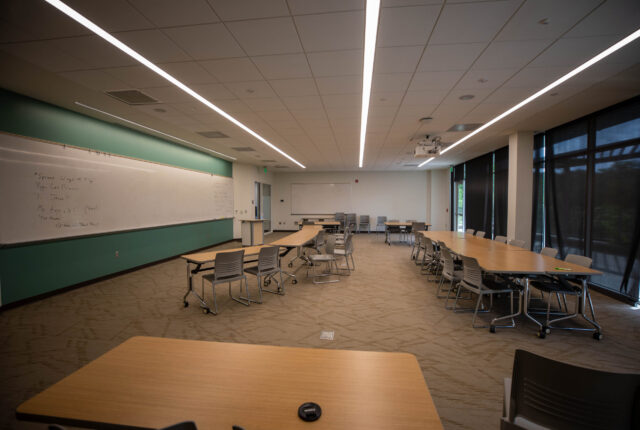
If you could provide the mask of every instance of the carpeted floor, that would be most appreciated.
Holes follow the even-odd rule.
[[[426,281],[409,257],[410,247],[402,244],[386,245],[374,235],[360,235],[355,238],[356,271],[349,277],[341,277],[339,283],[315,285],[300,272],[300,281],[296,286],[286,282],[286,296],[265,294],[264,304],[245,307],[229,299],[224,286],[218,287],[219,315],[204,315],[193,298],[188,309],[181,305],[186,286],[185,263],[177,258],[0,313],[0,370],[0,429],[40,429],[46,426],[17,421],[14,416],[15,408],[22,402],[132,336],[142,335],[217,341],[322,348],[409,352],[417,356],[445,429],[498,429],[502,406],[503,378],[511,374],[514,349],[522,348],[560,360],[601,369],[640,372],[640,311],[599,294],[593,294],[598,320],[603,326],[604,340],[595,342],[588,333],[554,331],[544,340],[536,338],[533,324],[519,320],[517,329],[503,329],[492,335],[487,329],[471,329],[471,314],[455,314],[444,309],[442,300],[436,298],[434,284]],[[335,330],[335,340],[329,341],[320,339],[321,330]],[[271,242],[284,234],[276,233],[266,237]],[[257,290],[255,278],[249,278],[253,293]],[[228,248],[239,246],[235,242],[222,246]]]

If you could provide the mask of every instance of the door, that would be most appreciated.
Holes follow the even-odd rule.
[[[261,218],[264,219],[263,226],[265,232],[270,231],[271,229],[271,221],[270,223],[271,215],[271,185],[263,183],[261,191]]]

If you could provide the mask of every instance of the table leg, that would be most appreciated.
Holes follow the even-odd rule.
[[[495,333],[495,327],[504,328],[515,328],[515,318],[523,313],[523,299],[524,295],[524,291],[519,291],[518,306],[517,312],[507,315],[493,319],[490,324],[490,332]],[[495,324],[500,321],[506,319],[512,319],[512,325],[504,325],[500,326]],[[525,281],[525,289],[528,289],[528,277]]]
[[[193,287],[193,274],[199,272],[201,266],[199,263],[194,270],[191,270],[189,260],[186,264],[187,270],[187,280],[188,288],[183,298],[184,307],[188,307],[189,303],[187,300],[188,294],[194,294],[200,302],[200,306],[207,312],[211,311],[208,305],[204,299],[204,297],[202,297],[197,293]]]

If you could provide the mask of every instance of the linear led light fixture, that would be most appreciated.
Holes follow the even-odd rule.
[[[105,115],[136,126],[156,133],[170,138],[190,145],[198,148],[205,151],[211,152],[224,157],[232,160],[236,160],[236,158],[216,151],[193,143],[169,134],[160,131],[121,117],[84,104],[80,102],[76,101],[74,103],[79,106],[83,107],[87,109],[95,111]]]
[[[165,79],[231,122],[255,138],[262,142],[282,155],[302,168],[306,167],[248,127],[212,103],[144,57],[125,44],[120,41],[85,17],[64,3],[58,0],[44,0],[74,20],[99,36]]]
[[[511,108],[494,118],[485,124],[459,140],[439,153],[443,154],[457,146],[482,131],[544,94],[556,87],[613,53],[640,37],[640,28],[631,34],[600,53],[576,68]],[[421,167],[434,159],[433,157],[418,165]]]
[[[380,0],[366,0],[366,7],[365,37],[364,56],[363,81],[361,124],[359,160],[359,167],[363,168],[363,162],[366,134],[369,109],[372,81],[373,67],[374,63],[380,4]]]

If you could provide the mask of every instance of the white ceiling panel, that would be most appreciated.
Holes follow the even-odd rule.
[[[307,54],[307,55],[314,77],[361,74],[363,69],[363,50],[348,50],[346,51],[336,51],[312,53]]]
[[[451,71],[447,72],[419,72],[415,74],[408,91],[437,90],[447,90],[453,87],[463,74],[463,71]]]
[[[311,77],[311,72],[306,58],[304,54],[289,54],[252,57],[252,60],[266,79],[277,79],[302,78]]]
[[[64,37],[69,37],[89,34],[91,32],[54,8],[41,0],[22,0],[20,1],[4,1],[0,2],[0,15],[5,22],[9,22],[19,29],[23,29],[24,33],[21,37],[21,32],[13,32],[14,38],[10,41],[24,41],[38,39],[48,39]],[[28,37],[28,39],[21,38],[23,36]]]
[[[608,0],[599,7],[569,31],[566,37],[583,37],[613,35],[625,36],[638,29],[640,21],[640,3],[636,0]]]
[[[299,96],[316,95],[318,94],[314,79],[309,78],[305,79],[290,79],[274,80],[268,81],[278,96],[282,97],[293,96]]]
[[[408,47],[400,47],[378,48],[376,50],[374,69],[374,73],[391,73],[414,72],[422,54],[424,47],[422,46],[410,46]]]
[[[319,96],[297,96],[293,97],[283,97],[282,100],[289,109],[294,110],[323,109],[322,101]]]
[[[459,70],[467,70],[487,45],[484,43],[468,43],[466,44],[428,45],[418,66],[418,71],[436,71]]]
[[[351,76],[321,77],[316,79],[319,92],[322,95],[358,93],[362,92],[362,75],[353,75]]]
[[[217,14],[223,20],[227,21],[259,18],[280,17],[290,15],[285,0],[244,0],[240,1],[236,0],[208,0],[211,5]]]
[[[442,4],[444,0],[381,0],[381,7],[398,7],[405,6],[426,5],[437,5]]]
[[[324,0],[320,1],[314,0],[288,0],[289,6],[293,15],[300,15],[344,11],[364,9],[365,0]]]
[[[291,110],[292,115],[299,120],[311,119],[326,118],[325,112],[323,108],[317,109],[299,109]]]
[[[159,66],[167,72],[185,84],[197,84],[214,83],[218,81],[202,67],[197,62],[192,61],[190,62],[181,62],[161,64]]]
[[[437,24],[430,43],[436,44],[488,42],[496,35],[505,22],[516,10],[521,3],[521,0],[508,0],[506,1],[493,1],[457,4],[446,4]]]
[[[92,89],[99,91],[122,89],[127,88],[128,85],[122,81],[114,77],[109,74],[99,70],[82,70],[84,71],[63,72],[59,74],[61,76],[75,82]]]
[[[599,37],[577,38],[564,38],[559,40],[531,63],[531,66],[540,67],[567,66],[567,72],[583,63],[601,52],[618,41],[617,36],[597,36]]]
[[[193,100],[191,96],[174,86],[167,86],[163,87],[146,88],[143,92],[156,99],[162,103],[176,103],[187,102]],[[203,93],[199,93],[205,97],[207,96]]]
[[[382,8],[380,14],[380,20],[377,41],[377,46],[381,47],[423,45],[426,43],[430,35],[441,8],[440,6],[416,6],[412,7]]]
[[[192,59],[168,37],[159,30],[143,30],[139,31],[132,31],[114,34],[116,37],[149,60],[155,63],[160,62],[170,62],[187,61]]]
[[[192,87],[194,91],[198,92],[201,95],[209,100],[216,100],[233,99],[237,97],[224,85],[217,83],[212,83],[210,84],[199,84]]]
[[[392,73],[386,74],[382,73],[378,73],[373,75],[372,88],[372,93],[403,92],[407,89],[413,73]]]
[[[151,71],[147,68],[143,66],[132,66],[128,67],[104,69],[104,71],[121,82],[123,82],[128,86],[134,88],[143,88],[165,86],[169,83],[159,75]]]
[[[448,90],[424,90],[422,91],[411,91],[407,93],[403,101],[403,106],[413,106],[432,105],[436,105],[440,103],[448,93]]]
[[[536,58],[551,42],[547,40],[533,40],[529,41],[516,41],[494,42],[489,46],[475,63],[472,69],[494,69],[517,68],[523,67]]]
[[[187,102],[170,104],[172,107],[181,112],[190,115],[201,115],[214,116],[220,120],[223,120],[223,118],[213,112],[210,108],[199,102],[195,100]]]
[[[494,89],[500,86],[518,71],[518,69],[512,68],[507,68],[509,69],[473,70],[466,71],[466,73],[456,86],[459,89]]]
[[[88,65],[94,68],[102,68],[124,66],[136,64],[136,61],[108,43],[98,36],[81,36],[81,37],[58,39],[52,41],[56,47],[72,56],[84,61],[86,64],[84,68]]]
[[[277,97],[271,97],[267,98],[246,98],[245,102],[252,110],[256,112],[275,111],[280,111],[286,108],[284,105]]]
[[[394,118],[398,110],[399,105],[400,101],[398,99],[398,103],[392,106],[387,106],[383,105],[377,106],[370,106],[369,111],[369,118]]]
[[[503,85],[503,88],[513,88],[517,87],[534,88],[542,88],[567,73],[566,67],[526,67],[519,72]]]
[[[0,44],[7,43],[11,43],[30,40],[34,40],[39,37],[31,30],[7,21],[3,19],[0,19]]]
[[[153,28],[153,24],[146,19],[143,15],[126,0],[111,0],[107,1],[97,0],[67,0],[64,2],[102,28],[110,32],[136,30]]]
[[[273,121],[277,121],[294,120],[294,118],[288,110],[270,110],[266,111],[257,112],[260,117],[264,120],[268,122]]]
[[[199,64],[217,79],[221,82],[233,82],[257,80],[261,80],[262,76],[250,59],[246,57],[236,58],[202,61]]]
[[[245,112],[249,112],[250,108],[242,100],[236,99],[217,99],[212,102],[226,112],[232,114],[240,113]],[[229,122],[228,127],[233,130],[239,130]]]
[[[262,80],[263,81],[258,81],[238,82],[225,84],[227,88],[235,94],[239,99],[262,98],[272,98],[277,96],[266,81]]]
[[[242,49],[227,30],[223,24],[207,24],[205,25],[189,26],[169,28],[163,30],[175,43],[194,59],[201,60],[229,57],[241,57],[245,55]]]
[[[303,52],[297,36],[296,30],[290,17],[284,17],[280,18],[262,19],[245,21],[229,22],[227,25],[230,30],[249,56],[254,56]]]
[[[351,12],[345,12],[298,16],[294,18],[305,51],[309,52],[354,49],[358,49],[363,47],[364,39],[364,11],[353,11]]]
[[[55,40],[44,40],[46,41],[23,42],[4,45],[0,45],[0,49],[10,54],[37,65],[53,72],[74,70],[86,68],[86,63],[78,58],[58,48],[58,45]]]
[[[181,0],[179,3],[174,0],[129,0],[132,5],[137,9],[151,22],[159,27],[190,25],[219,22],[219,20],[206,0]]]
[[[361,107],[362,99],[361,93],[354,93],[350,94],[342,94],[326,95],[322,96],[322,99],[326,108],[337,107]]]

